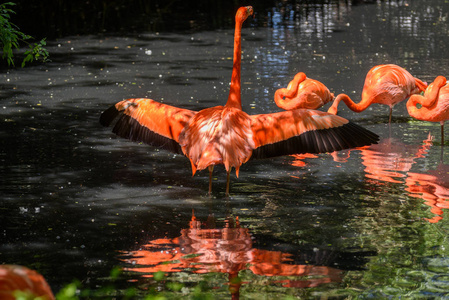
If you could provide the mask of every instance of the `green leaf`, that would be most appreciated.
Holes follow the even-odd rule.
[[[28,63],[39,60],[43,62],[48,61],[49,53],[45,48],[46,44],[45,38],[39,42],[33,44],[26,41],[34,38],[33,37],[24,33],[19,30],[18,26],[10,22],[10,15],[16,13],[11,9],[7,7],[16,5],[12,2],[7,2],[0,5],[0,48],[2,51],[1,58],[6,60],[9,66],[14,66],[14,54],[13,49],[19,49],[20,43],[24,43],[28,45],[28,49],[24,53],[24,58],[22,62],[22,68]]]

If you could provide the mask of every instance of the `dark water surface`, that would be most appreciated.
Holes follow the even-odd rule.
[[[213,197],[207,197],[208,172],[199,172],[193,178],[189,161],[184,157],[115,137],[109,128],[102,128],[98,121],[101,112],[116,102],[130,97],[147,97],[166,103],[195,110],[225,103],[232,69],[233,30],[219,30],[187,34],[149,33],[126,37],[72,36],[49,43],[52,63],[1,73],[1,149],[0,263],[25,265],[42,273],[55,291],[75,279],[93,290],[112,284],[120,291],[131,286],[143,290],[153,285],[152,273],[163,270],[169,282],[182,283],[183,287],[176,297],[188,294],[203,280],[216,299],[229,299],[239,289],[241,299],[270,299],[287,296],[309,298],[381,298],[395,295],[423,299],[449,296],[449,257],[448,232],[449,166],[447,145],[441,145],[439,124],[414,120],[408,116],[404,101],[394,108],[392,125],[388,125],[388,107],[376,104],[358,115],[342,106],[339,114],[381,135],[379,144],[364,149],[312,156],[292,156],[249,162],[242,166],[239,179],[231,175],[231,198],[224,198],[226,174],[223,167],[215,167]],[[384,1],[369,5],[343,6],[325,4],[300,19],[275,12],[269,27],[244,27],[243,32],[242,83],[243,109],[251,114],[279,111],[272,100],[275,90],[286,85],[299,70],[324,83],[335,93],[343,92],[359,100],[365,75],[372,66],[385,63],[399,64],[424,81],[431,82],[438,75],[447,75],[449,38],[449,2],[427,1]],[[113,281],[108,274],[117,265],[126,271]]]

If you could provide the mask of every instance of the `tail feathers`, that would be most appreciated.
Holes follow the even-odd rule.
[[[341,126],[327,129],[314,130],[305,132],[300,135],[275,143],[262,146],[254,150],[251,158],[258,159],[285,155],[307,153],[323,153],[337,151],[345,149],[360,147],[377,143],[379,139],[378,135],[352,122],[349,122]]]
[[[200,156],[198,160],[198,164],[197,166],[198,170],[202,170],[212,165],[223,164],[223,158],[222,160],[223,155],[217,148],[213,143],[208,143],[204,149],[202,151]]]
[[[120,111],[118,111],[115,106],[112,106],[103,112],[100,117],[100,124],[106,127],[110,125],[115,118],[119,115]]]

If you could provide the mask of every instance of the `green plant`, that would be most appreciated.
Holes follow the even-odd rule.
[[[27,41],[34,38],[20,31],[18,26],[10,22],[11,14],[16,14],[10,7],[16,4],[12,2],[7,2],[0,5],[0,45],[2,48],[2,59],[6,59],[8,66],[13,65],[14,67],[14,56],[13,49],[18,49],[21,42],[28,44],[29,48],[24,53],[25,57],[22,62],[21,66],[24,67],[26,63],[36,60],[48,61],[49,52],[44,47],[46,44],[45,38],[37,43],[30,43]]]

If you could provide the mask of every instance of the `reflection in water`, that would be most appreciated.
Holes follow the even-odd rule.
[[[359,148],[354,148],[352,149],[347,149],[339,151],[335,151],[331,153],[330,154],[335,162],[343,163],[347,162],[347,161],[350,156],[350,152],[356,150],[361,149]],[[291,163],[292,166],[300,167],[304,167],[308,164],[303,160],[313,158],[318,158],[318,156],[314,154],[308,153],[304,153],[306,154],[299,154],[291,155],[294,159]]]
[[[394,138],[387,138],[383,139],[377,144],[361,148],[362,154],[363,165],[365,165],[366,178],[374,180],[377,185],[382,182],[403,183],[400,179],[405,178],[407,173],[415,162],[415,159],[423,157],[427,152],[431,146],[433,137],[429,134],[428,138],[424,140],[422,145],[413,144],[409,145],[403,143],[399,140]]]
[[[430,210],[435,216],[430,219],[425,219],[431,223],[436,223],[443,219],[443,209],[449,209],[449,166],[440,162],[440,163],[435,170],[430,170],[425,173],[417,173],[409,172],[406,181],[407,186],[406,191],[410,192],[410,196],[423,199],[426,205],[430,206]]]
[[[133,266],[124,270],[140,273],[142,277],[152,277],[154,272],[174,272],[189,271],[195,273],[202,273],[219,272],[229,274],[230,290],[234,297],[238,297],[241,284],[240,280],[235,280],[238,276],[238,272],[244,270],[251,270],[254,274],[264,276],[306,276],[308,279],[286,279],[275,282],[285,287],[315,287],[325,283],[340,282],[342,278],[341,271],[330,267],[305,264],[301,265],[292,264],[293,258],[291,254],[278,251],[272,251],[253,248],[252,238],[248,229],[240,226],[239,219],[230,217],[226,218],[224,228],[216,228],[216,221],[213,215],[209,216],[206,222],[202,224],[193,214],[188,229],[181,229],[181,236],[170,239],[157,239],[150,241],[139,250],[126,252],[123,260]]]
[[[311,158],[318,158],[318,156],[314,154],[306,153],[304,154],[299,154],[291,155],[294,159],[291,163],[292,166],[301,167],[303,167],[307,165],[307,164],[304,160],[304,159]]]

